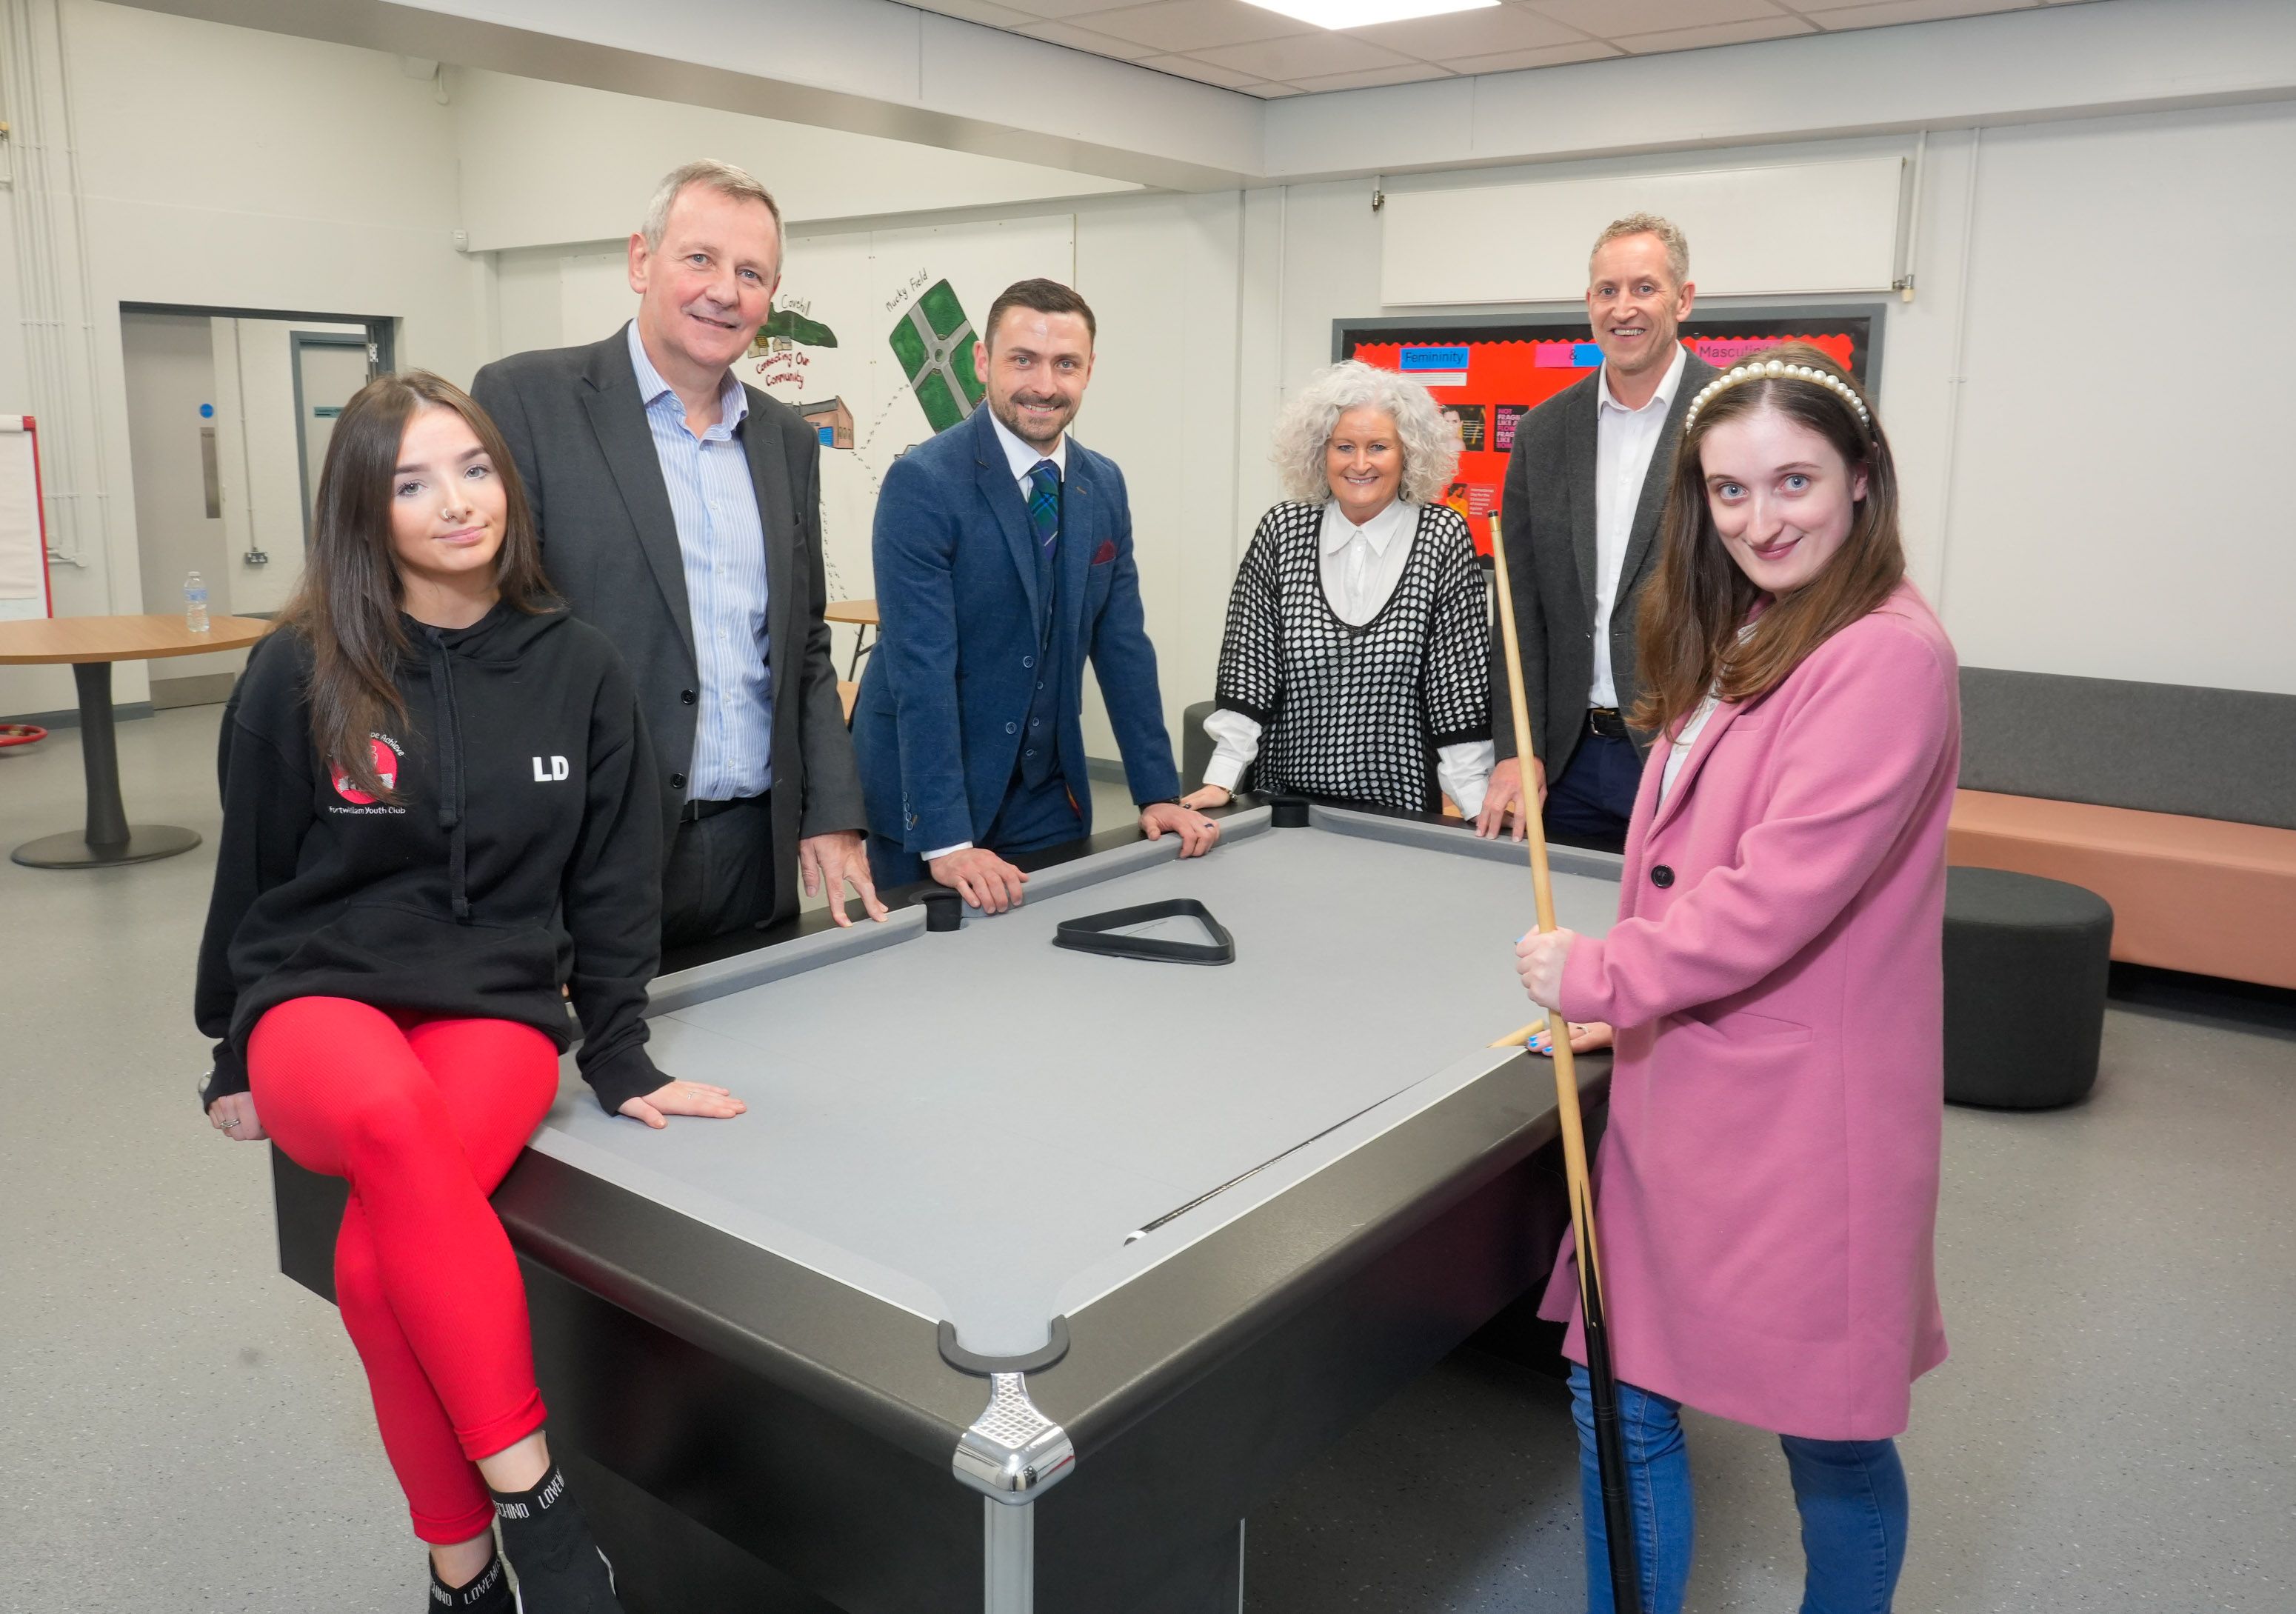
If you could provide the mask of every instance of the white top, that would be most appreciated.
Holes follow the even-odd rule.
[[[1694,748],[1698,739],[1719,704],[1718,694],[1710,689],[1672,743],[1662,773],[1658,801],[1662,804],[1674,785],[1677,776]]]
[[[1656,392],[1641,409],[1628,409],[1612,394],[1607,362],[1599,372],[1597,402],[1597,459],[1595,480],[1596,597],[1593,630],[1594,668],[1589,705],[1613,709],[1620,703],[1611,661],[1611,626],[1634,519],[1649,468],[1685,367],[1687,350],[1677,345],[1671,363]]]
[[[1022,440],[999,420],[991,411],[988,417],[997,440],[1004,450],[1025,507],[1032,495],[1031,473],[1037,463],[1050,459],[1065,482],[1065,458],[1068,441],[1064,432],[1050,452],[1040,451]],[[975,844],[970,840],[924,853],[925,863],[970,848]]]
[[[1420,520],[1422,506],[1398,499],[1359,526],[1349,520],[1335,499],[1325,502],[1318,537],[1322,585],[1333,613],[1351,627],[1365,626],[1386,605],[1402,577]],[[1208,715],[1202,727],[1216,741],[1215,755],[1206,769],[1203,782],[1232,792],[1259,752],[1263,725],[1241,713],[1223,709]],[[1483,739],[1439,748],[1437,772],[1439,788],[1471,818],[1480,812],[1495,756],[1494,741]]]
[[[1658,801],[1662,804],[1705,727],[1718,707],[1719,698],[1718,689],[1710,688],[1673,741],[1662,773]],[[1738,640],[1742,643],[1752,634],[1755,625],[1750,621],[1739,630]]]

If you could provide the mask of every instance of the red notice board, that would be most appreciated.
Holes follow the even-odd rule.
[[[1414,319],[1335,322],[1335,353],[1423,380],[1459,431],[1460,463],[1445,499],[1468,520],[1479,553],[1489,553],[1489,516],[1500,503],[1508,456],[1521,416],[1595,373],[1602,357],[1582,318],[1531,316],[1443,323]],[[1708,363],[1722,367],[1790,339],[1812,342],[1839,361],[1868,389],[1874,384],[1879,307],[1868,306],[1797,315],[1794,310],[1693,322],[1683,326],[1683,344]]]

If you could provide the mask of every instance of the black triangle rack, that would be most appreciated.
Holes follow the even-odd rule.
[[[1234,938],[1201,901],[1182,897],[1062,922],[1056,928],[1053,943],[1061,947],[1111,956],[1205,965],[1233,963],[1236,955]],[[1214,939],[1197,943],[1113,933],[1128,927],[1163,918],[1185,916],[1198,919]]]

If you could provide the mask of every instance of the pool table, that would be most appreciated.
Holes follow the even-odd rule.
[[[1533,910],[1521,849],[1441,821],[1295,802],[1230,811],[1217,850],[1193,861],[1128,830],[1037,866],[1024,904],[1003,916],[912,902],[882,925],[825,928],[664,973],[653,986],[652,1049],[667,1073],[734,1086],[750,1108],[734,1122],[675,1121],[662,1133],[603,1114],[574,1076],[496,1199],[526,1270],[550,1428],[638,1614],[1147,1611],[1198,1614],[1241,1606],[1248,1513],[1295,1467],[1542,1279],[1563,1223],[1551,1065],[1488,1044],[1531,1017],[1510,953]],[[1118,956],[1054,945],[1060,923],[1192,897],[1234,941],[1225,964]],[[274,1154],[283,1269],[324,1293],[342,1190]],[[1561,922],[1599,933],[1616,912],[1618,857],[1554,848]],[[1187,914],[1120,927],[1119,934],[1196,945],[1211,931]],[[1590,1104],[1607,1084],[1607,1058],[1580,1063]]]

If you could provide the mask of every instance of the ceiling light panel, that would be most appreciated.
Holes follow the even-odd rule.
[[[1382,23],[1496,7],[1500,0],[1246,0],[1257,7],[1331,29],[1354,29]]]

